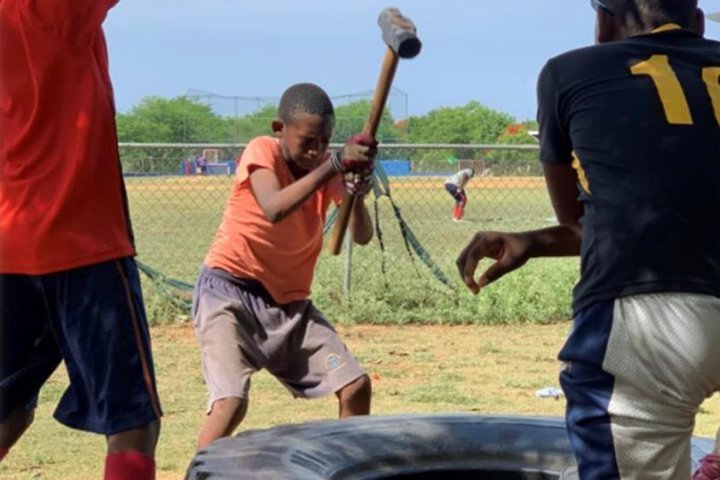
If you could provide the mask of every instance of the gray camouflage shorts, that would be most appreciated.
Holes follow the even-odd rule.
[[[237,278],[222,270],[203,267],[194,290],[192,311],[195,331],[201,350],[203,373],[209,394],[208,412],[216,400],[231,397],[248,399],[251,375],[264,367],[274,376],[296,397],[310,398],[324,396],[337,391],[365,374],[363,370],[339,337],[335,330],[309,299],[281,305],[276,304],[259,282]]]

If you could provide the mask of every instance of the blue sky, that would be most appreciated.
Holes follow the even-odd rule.
[[[396,6],[416,23],[424,49],[417,58],[400,63],[394,85],[407,95],[393,95],[393,114],[421,115],[434,108],[462,105],[473,99],[524,120],[535,116],[535,79],[547,57],[593,42],[594,14],[586,0],[394,0],[279,0],[121,0],[105,22],[118,111],[125,112],[149,95],[172,97],[185,94],[192,88],[228,96],[255,97],[278,97],[288,85],[305,80],[320,84],[334,97],[374,89],[385,48],[376,22],[378,13],[387,6]],[[720,11],[720,0],[699,0],[705,11]],[[707,36],[720,40],[720,24],[709,22]],[[219,102],[226,107],[233,101],[223,100]]]

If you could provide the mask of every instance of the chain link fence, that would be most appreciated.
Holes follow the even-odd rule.
[[[519,230],[543,227],[555,223],[535,145],[460,145],[448,144],[418,145],[380,144],[375,192],[366,199],[377,233],[369,246],[349,248],[346,243],[340,256],[334,257],[324,252],[320,258],[312,294],[318,302],[343,304],[349,298],[361,303],[381,297],[392,298],[392,302],[415,308],[432,301],[433,295],[445,295],[462,287],[454,264],[458,254],[477,230]],[[222,215],[235,172],[235,161],[245,144],[126,144],[120,148],[139,260],[147,272],[162,284],[187,290],[194,281]],[[452,221],[454,200],[444,188],[444,178],[468,166],[477,172],[466,188],[468,199],[463,222]],[[207,164],[198,163],[197,156],[204,156]]]

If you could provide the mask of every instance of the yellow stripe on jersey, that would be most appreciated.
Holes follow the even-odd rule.
[[[584,169],[575,151],[573,151],[572,154],[573,160],[571,166],[577,171],[578,179],[580,185],[586,194],[591,194],[589,183]]]
[[[660,26],[650,32],[653,34],[660,33],[668,31],[683,29],[680,25],[673,23],[669,23]]]

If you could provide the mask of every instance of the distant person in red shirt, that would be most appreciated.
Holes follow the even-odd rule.
[[[161,412],[156,389],[148,329],[145,317],[117,145],[113,94],[108,71],[107,51],[101,24],[117,0],[0,0],[0,460],[32,424],[40,388],[63,360],[71,381],[55,412],[56,419],[70,427],[103,435],[108,439],[104,479],[146,480],[155,478],[154,450],[158,439]]]
[[[334,394],[338,397],[340,417],[368,414],[370,410],[371,384],[369,377],[346,347],[330,323],[308,298],[315,268],[323,243],[323,228],[329,204],[342,202],[345,188],[359,199],[353,205],[349,226],[355,243],[367,244],[373,236],[372,222],[363,200],[371,188],[372,168],[377,146],[373,138],[360,135],[353,137],[340,152],[330,155],[328,147],[335,121],[333,105],[325,92],[315,84],[301,83],[287,88],[280,101],[279,118],[271,124],[276,137],[263,136],[253,139],[242,153],[231,193],[220,225],[206,258],[194,292],[193,317],[202,355],[203,372],[208,390],[208,416],[198,438],[198,447],[203,448],[218,438],[231,435],[244,418],[248,405],[251,376],[260,369],[266,369],[282,383],[294,397],[311,398]],[[343,176],[350,168],[355,172],[343,187]]]

